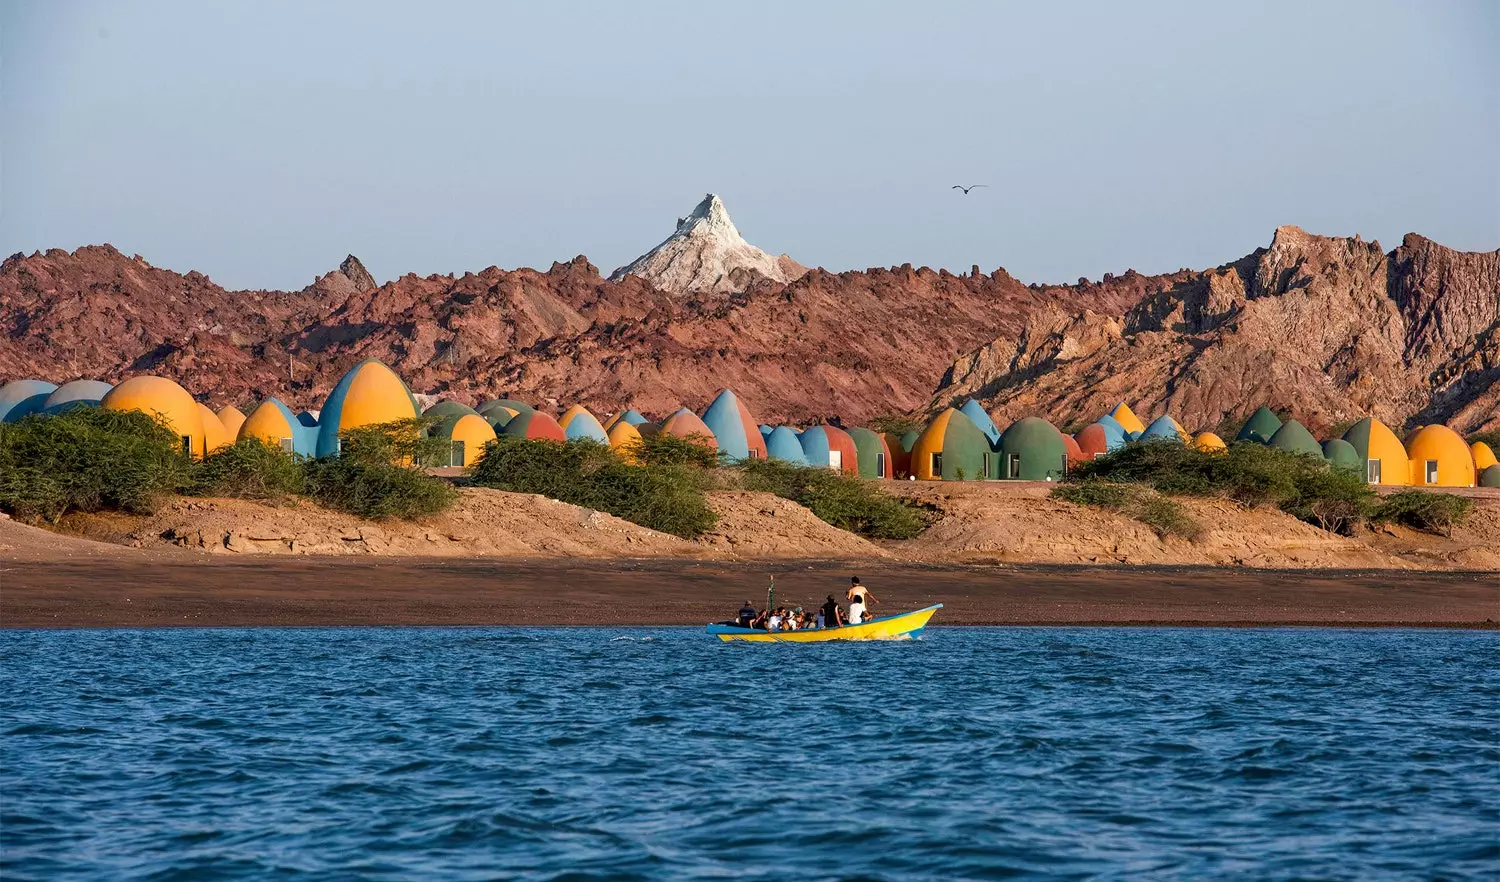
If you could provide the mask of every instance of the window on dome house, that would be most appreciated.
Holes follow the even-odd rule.
[[[1010,479],[1019,479],[1021,476],[1021,456],[1018,454],[1007,454],[1007,474]]]
[[[1367,459],[1367,483],[1372,484],[1379,484],[1381,481],[1381,461],[1378,459]]]
[[[449,465],[461,467],[464,465],[466,452],[465,443],[463,440],[453,440],[451,444],[450,458]]]
[[[187,456],[192,456],[192,441],[191,436],[180,436],[182,448],[182,453]]]
[[[992,456],[989,452],[982,454],[982,473],[980,477],[984,479],[990,479],[992,472]]]
[[[939,452],[933,452],[930,457],[931,474],[935,477],[941,478],[942,474],[942,454]]]
[[[836,471],[842,469],[842,451],[832,450],[829,454],[829,468]]]
[[[279,439],[279,444],[280,448],[283,453],[292,453],[294,449],[293,444],[293,439],[284,437]]]
[[[886,461],[884,453],[876,453],[876,465],[875,472],[876,476],[882,478],[887,477],[886,472]]]
[[[1429,484],[1434,484],[1438,483],[1438,461],[1434,460],[1425,460],[1425,483]]]

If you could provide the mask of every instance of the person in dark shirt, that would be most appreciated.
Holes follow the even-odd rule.
[[[845,624],[845,619],[841,608],[835,599],[833,595],[830,594],[822,608],[824,619],[824,627],[827,628],[839,627]]]
[[[742,608],[739,610],[737,620],[740,627],[750,628],[757,615],[757,611],[751,602],[747,600]]]

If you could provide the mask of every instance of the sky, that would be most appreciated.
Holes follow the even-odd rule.
[[[106,242],[176,271],[199,270],[229,288],[300,288],[354,252],[378,278],[550,264],[583,253],[606,273],[657,244],[708,191],[719,193],[748,241],[832,271],[909,263],[959,270],[1004,267],[1025,282],[1218,266],[1267,243],[1281,223],[1328,235],[1362,235],[1392,249],[1411,230],[1465,251],[1500,248],[1500,3],[1474,2],[886,2],[358,2],[0,1],[0,254]],[[964,197],[953,184],[988,184]]]

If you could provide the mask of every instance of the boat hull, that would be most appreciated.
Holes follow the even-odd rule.
[[[921,635],[932,615],[944,605],[938,604],[908,613],[878,618],[868,623],[834,628],[771,632],[734,626],[711,624],[707,626],[707,633],[727,642],[815,642],[913,639]]]

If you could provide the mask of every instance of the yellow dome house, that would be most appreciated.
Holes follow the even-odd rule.
[[[337,454],[340,446],[339,436],[343,431],[395,421],[415,419],[421,412],[405,383],[387,366],[378,360],[368,359],[361,362],[344,375],[330,394],[319,415],[318,436],[315,455],[321,457]]]
[[[1146,427],[1143,423],[1127,404],[1122,401],[1109,413],[1129,434],[1136,435],[1144,432]]]
[[[1475,467],[1477,473],[1481,473],[1489,467],[1500,464],[1500,461],[1489,445],[1481,441],[1471,444],[1470,448]]]
[[[1192,443],[1199,451],[1207,453],[1220,453],[1227,452],[1227,446],[1220,436],[1212,432],[1204,432],[1199,434],[1194,438]]]
[[[635,465],[640,464],[636,454],[643,441],[643,437],[636,424],[624,419],[617,419],[607,432],[608,443],[612,449],[628,463]]]
[[[1367,482],[1373,485],[1401,486],[1409,484],[1410,472],[1406,451],[1400,441],[1386,425],[1372,417],[1366,417],[1353,425],[1345,433],[1342,439],[1353,445],[1360,459],[1364,461]]]
[[[171,380],[154,376],[137,376],[126,380],[109,391],[101,401],[101,407],[118,411],[140,411],[157,417],[165,422],[180,438],[184,453],[200,458],[205,454],[206,435],[202,414],[204,409],[185,389]]]
[[[232,433],[228,431],[218,416],[209,407],[199,403],[200,415],[204,426],[205,438],[205,453],[211,453],[222,447],[229,446],[235,442],[237,433]]]
[[[1476,473],[1473,455],[1461,436],[1446,426],[1439,424],[1423,426],[1410,437],[1407,453],[1410,464],[1410,484],[1418,486],[1471,487],[1476,484]]]
[[[246,415],[233,405],[227,405],[216,413],[218,418],[231,439],[238,439],[239,431],[246,419]]]

